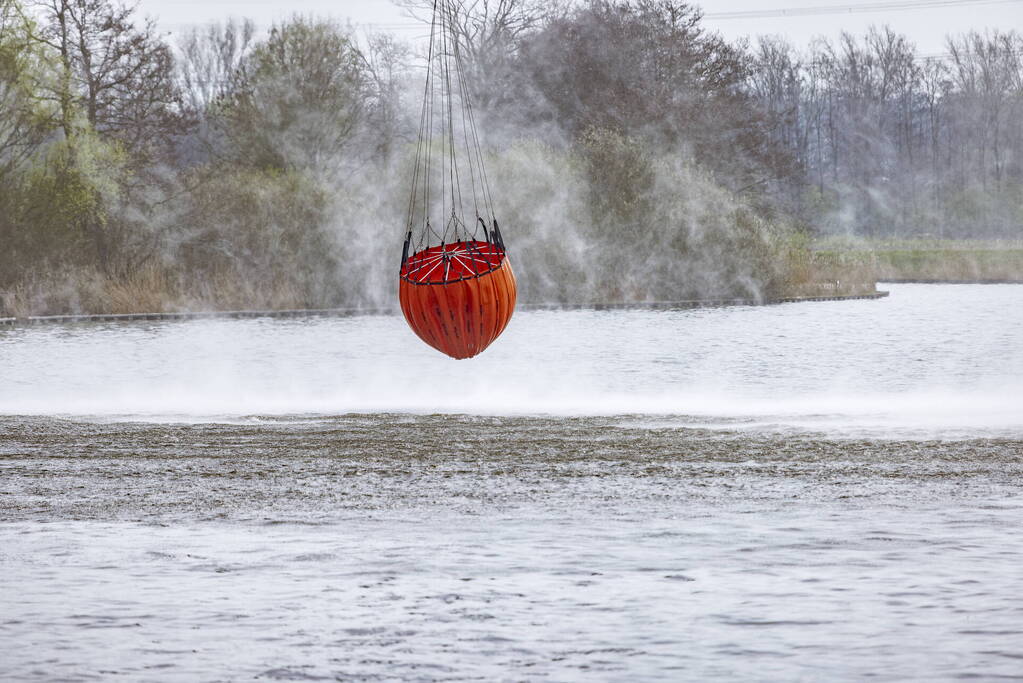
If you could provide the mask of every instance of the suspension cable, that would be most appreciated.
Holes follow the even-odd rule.
[[[477,239],[478,227],[482,225],[485,240],[499,247],[493,196],[486,167],[457,25],[459,6],[452,0],[433,0],[426,74],[414,162],[406,225],[406,250],[411,247],[414,254],[428,248],[434,238],[443,244]],[[470,229],[465,220],[465,199],[461,185],[464,180],[462,163],[467,164],[475,220]],[[440,157],[440,186],[436,189],[433,168],[435,147]],[[430,221],[435,196],[439,199],[440,223]],[[459,97],[460,140],[456,136],[455,97]],[[416,229],[420,196],[422,200],[422,224]],[[464,149],[464,161],[460,160],[459,147]]]
[[[410,194],[406,232],[410,232],[413,228],[415,203],[418,187],[420,163],[423,156],[424,138],[424,131],[426,124],[431,80],[429,67],[424,88],[423,104],[421,112],[413,174],[412,188]],[[428,52],[428,65],[432,60],[436,19],[436,8],[437,0],[434,0],[434,16],[431,20],[431,28]],[[424,192],[428,197],[428,189],[424,188]],[[428,177],[424,180],[428,183]]]

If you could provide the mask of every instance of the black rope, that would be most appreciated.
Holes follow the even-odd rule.
[[[455,196],[457,184],[457,174],[454,139],[453,106],[454,94],[451,89],[449,33],[453,18],[449,1],[445,0],[443,4],[445,16],[445,29],[443,43],[443,72],[445,81],[447,105],[446,111],[447,117],[445,135],[445,140],[448,146],[451,202],[451,215],[454,220],[456,201]],[[452,219],[456,231],[455,236],[457,242],[457,223]]]
[[[456,32],[457,6],[452,0],[433,0],[427,70],[409,201],[402,261],[403,266],[410,256],[429,248],[433,237],[441,244],[476,241],[478,226],[482,227],[484,240],[503,251],[504,242],[496,221],[492,192],[485,165],[475,112],[465,71],[460,41]],[[434,180],[432,171],[435,134],[440,134],[440,206],[442,221],[436,229],[430,218]],[[475,220],[470,224],[465,221],[465,199],[462,186],[463,179],[457,147],[464,146]],[[454,99],[457,95],[460,100],[461,141],[457,140],[455,130]],[[422,197],[423,224],[421,230],[416,230],[418,211],[417,201]],[[440,120],[435,119],[436,101],[440,97]],[[449,193],[451,206],[449,215],[447,206]]]
[[[424,177],[423,229],[420,234],[415,252],[421,251],[425,245],[428,233],[433,232],[429,219],[430,193],[432,182],[432,178],[429,172],[432,158],[433,112],[434,90],[433,67],[433,60],[437,22],[437,8],[438,0],[434,0],[431,22],[431,34],[428,52],[426,92],[424,94],[424,110],[427,114],[426,135],[421,134],[420,144],[425,145]]]
[[[415,201],[419,187],[420,164],[423,159],[423,150],[426,137],[424,133],[427,120],[427,113],[430,103],[431,71],[428,67],[424,91],[415,159],[414,163],[412,187],[411,187],[406,225],[406,235],[403,247],[402,266],[407,261],[408,253],[410,247],[415,218]],[[437,0],[434,0],[434,15],[431,19],[431,28],[428,52],[428,66],[432,61],[436,24],[436,8]],[[428,206],[429,184],[428,174],[424,182],[424,207]],[[426,215],[424,210],[424,229]]]

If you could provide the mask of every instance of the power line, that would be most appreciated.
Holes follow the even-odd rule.
[[[937,53],[923,54],[914,56],[914,61],[950,61],[956,56],[950,52]],[[1023,56],[1023,50],[999,50],[996,56],[1000,58],[1008,56]],[[963,56],[970,56],[970,51],[964,51]]]
[[[990,5],[1020,4],[1023,0],[887,0],[879,2],[871,2],[853,5],[829,5],[705,13],[701,15],[704,20],[721,21],[766,18],[780,18],[896,11],[910,11],[951,7],[972,7]],[[398,31],[423,30],[423,22],[368,22],[356,24],[361,28],[378,31]],[[195,26],[191,23],[166,24],[170,28],[181,28]],[[417,38],[426,37],[424,34],[409,37]],[[941,58],[937,54],[927,58]]]
[[[1019,4],[1022,0],[886,0],[879,2],[873,2],[851,5],[826,5],[814,6],[703,13],[701,18],[715,21],[762,18],[777,18],[839,14],[850,14],[895,11],[909,11],[950,7],[968,7],[1004,4]],[[418,22],[390,22],[366,24],[380,30],[405,30],[423,26]]]
[[[874,2],[855,5],[798,7],[756,10],[706,13],[702,15],[704,19],[717,21],[728,20],[762,18],[777,18],[839,14],[849,14],[894,11],[904,11],[950,7],[969,7],[983,5],[1018,3],[1022,0],[890,0],[883,2]]]

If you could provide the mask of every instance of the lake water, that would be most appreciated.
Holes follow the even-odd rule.
[[[426,347],[395,317],[71,325],[0,330],[0,679],[25,680],[646,679],[1023,678],[1023,285],[890,285],[889,299],[671,311],[518,312],[504,335],[480,359],[452,362]]]

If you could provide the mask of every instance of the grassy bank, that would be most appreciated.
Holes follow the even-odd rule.
[[[877,281],[964,282],[1023,282],[1023,242],[1003,240],[948,240],[926,239],[902,240],[874,240],[843,238],[827,238],[814,243],[813,248],[822,258],[838,258],[860,263],[864,268],[868,268]]]
[[[282,310],[313,307],[308,304],[313,299],[294,282],[284,279],[253,282],[228,271],[216,273],[211,278],[199,280],[186,277],[185,273],[157,267],[148,267],[128,274],[112,275],[87,266],[65,270],[41,271],[8,288],[0,288],[0,316],[21,317],[52,315],[128,314],[139,313],[173,313],[244,310]]]

